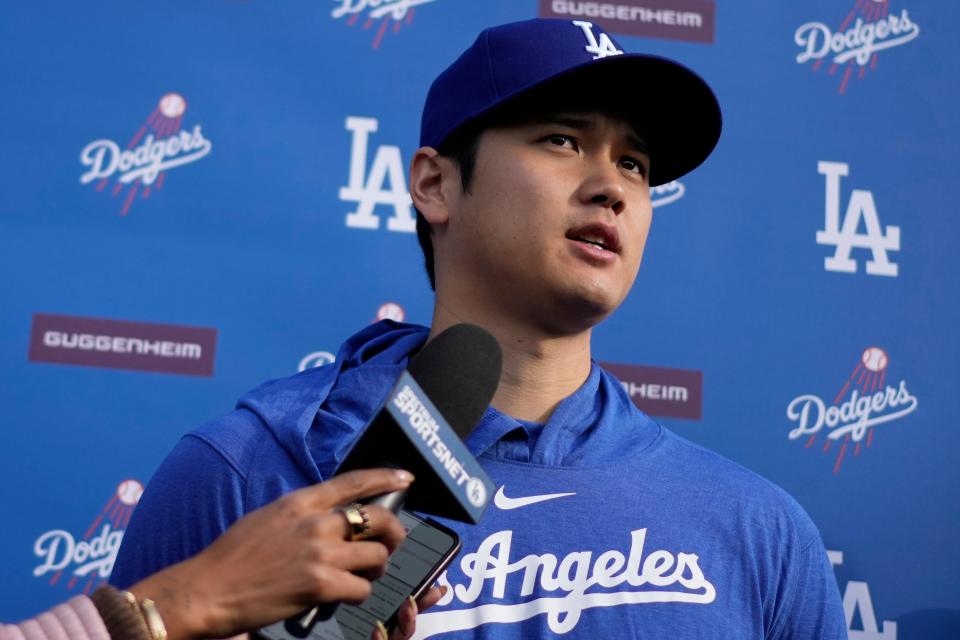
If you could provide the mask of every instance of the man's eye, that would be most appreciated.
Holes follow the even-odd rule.
[[[543,139],[549,142],[553,145],[574,149],[576,148],[576,142],[572,137],[560,134],[553,134]]]
[[[620,166],[630,171],[635,172],[641,175],[646,175],[646,170],[643,164],[637,160],[629,157],[625,157],[620,160]]]

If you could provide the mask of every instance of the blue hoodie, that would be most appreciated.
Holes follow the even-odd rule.
[[[441,603],[417,618],[417,637],[519,639],[567,634],[587,638],[765,638],[839,640],[848,637],[839,592],[818,531],[800,506],[785,492],[742,467],[674,435],[638,410],[615,378],[594,363],[582,387],[560,404],[544,426],[518,421],[490,408],[466,442],[499,487],[480,525],[445,522],[460,534],[464,548],[440,581],[450,587]],[[365,328],[342,345],[335,363],[262,385],[241,398],[235,411],[185,436],[151,479],[126,531],[110,582],[121,588],[200,551],[240,517],[290,491],[328,479],[429,332],[423,327],[384,322]]]

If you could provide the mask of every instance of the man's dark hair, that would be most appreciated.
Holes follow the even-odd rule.
[[[484,127],[478,124],[471,126],[467,126],[455,132],[442,142],[437,150],[439,154],[452,160],[459,170],[463,193],[470,193],[470,187],[475,166],[478,147]],[[435,291],[436,285],[434,262],[434,255],[431,236],[433,232],[431,225],[416,208],[416,229],[418,241],[424,256],[424,264],[431,289]]]

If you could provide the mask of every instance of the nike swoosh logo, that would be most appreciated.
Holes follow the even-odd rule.
[[[560,493],[539,495],[517,498],[510,498],[505,496],[503,485],[498,490],[494,497],[494,503],[500,510],[511,510],[550,500],[573,495],[577,495],[574,493]]]

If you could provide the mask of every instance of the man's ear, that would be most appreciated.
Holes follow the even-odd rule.
[[[449,204],[444,188],[444,180],[450,178],[450,161],[442,157],[433,147],[421,147],[416,152],[412,160],[410,170],[410,195],[416,208],[432,226],[445,225],[449,217]]]

